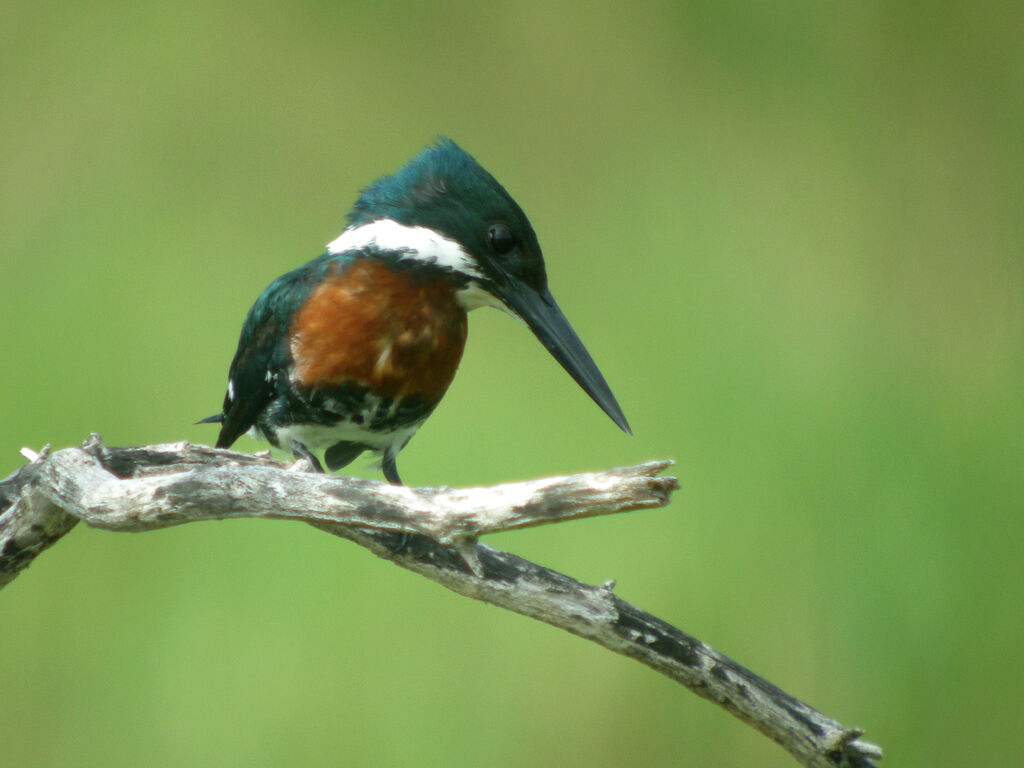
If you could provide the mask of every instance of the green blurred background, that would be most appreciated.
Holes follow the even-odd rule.
[[[20,465],[19,446],[76,445],[95,429],[111,444],[214,440],[215,428],[191,423],[218,409],[239,328],[249,304],[273,277],[314,256],[337,234],[360,185],[395,169],[439,133],[450,134],[499,178],[528,212],[545,249],[552,289],[614,388],[636,434],[622,436],[524,329],[489,309],[474,313],[463,367],[443,404],[401,456],[409,484],[478,484],[672,457],[683,486],[670,508],[491,537],[487,541],[592,583],[617,577],[619,595],[673,622],[884,746],[890,765],[1016,765],[1023,747],[1024,395],[1024,71],[1022,6],[1002,3],[641,2],[517,3],[5,3],[0,13],[0,303],[6,373],[0,379],[0,476]],[[78,528],[0,594],[0,763],[6,766],[648,765],[791,766],[790,757],[754,731],[648,669],[546,626],[457,596],[313,529],[282,522],[236,521],[130,536]]]

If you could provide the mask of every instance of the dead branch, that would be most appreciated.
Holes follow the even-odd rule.
[[[861,730],[845,728],[687,634],[616,597],[611,583],[591,587],[554,571],[477,543],[476,537],[489,533],[577,518],[664,506],[678,485],[673,477],[658,477],[672,462],[662,461],[599,472],[469,489],[395,487],[378,482],[302,471],[300,464],[287,467],[273,459],[183,443],[121,448],[106,447],[95,434],[81,447],[41,453],[25,452],[31,462],[0,482],[0,587],[6,585],[40,553],[82,521],[91,526],[116,531],[144,531],[201,520],[252,517],[300,520],[364,546],[380,556],[463,594],[554,625],[644,663],[716,703],[779,743],[803,765],[819,768],[869,768],[882,755],[879,747],[861,740]]]

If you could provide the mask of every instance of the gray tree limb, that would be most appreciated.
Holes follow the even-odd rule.
[[[298,520],[362,545],[380,556],[463,594],[551,624],[648,665],[716,703],[776,741],[802,764],[814,768],[870,768],[881,755],[881,748],[860,739],[862,731],[844,727],[682,631],[616,597],[612,583],[592,587],[525,560],[476,543],[477,535],[584,517],[667,505],[676,479],[658,475],[672,463],[665,460],[605,471],[470,489],[396,487],[372,481],[306,472],[298,465],[288,467],[272,459],[183,443],[121,448],[106,447],[95,434],[81,447],[41,453],[24,452],[31,462],[0,482],[0,588],[10,581],[38,555],[82,520],[91,526],[116,531],[142,531],[202,520],[252,516]]]

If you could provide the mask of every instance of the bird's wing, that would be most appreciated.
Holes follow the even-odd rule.
[[[295,313],[309,295],[318,275],[318,259],[278,278],[263,293],[250,310],[243,325],[237,350],[229,371],[229,382],[223,405],[222,424],[216,447],[228,447],[241,435],[250,429],[275,395],[278,376],[287,369],[290,361],[289,342],[290,327]]]

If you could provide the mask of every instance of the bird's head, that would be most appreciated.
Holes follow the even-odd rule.
[[[349,227],[327,247],[330,254],[354,250],[377,252],[401,265],[446,276],[456,284],[458,301],[466,310],[492,305],[522,319],[560,364],[622,430],[631,433],[626,418],[597,367],[549,292],[541,249],[533,229],[524,212],[498,181],[468,154],[449,139],[443,138],[425,149],[393,175],[380,178],[365,189],[349,214]]]

